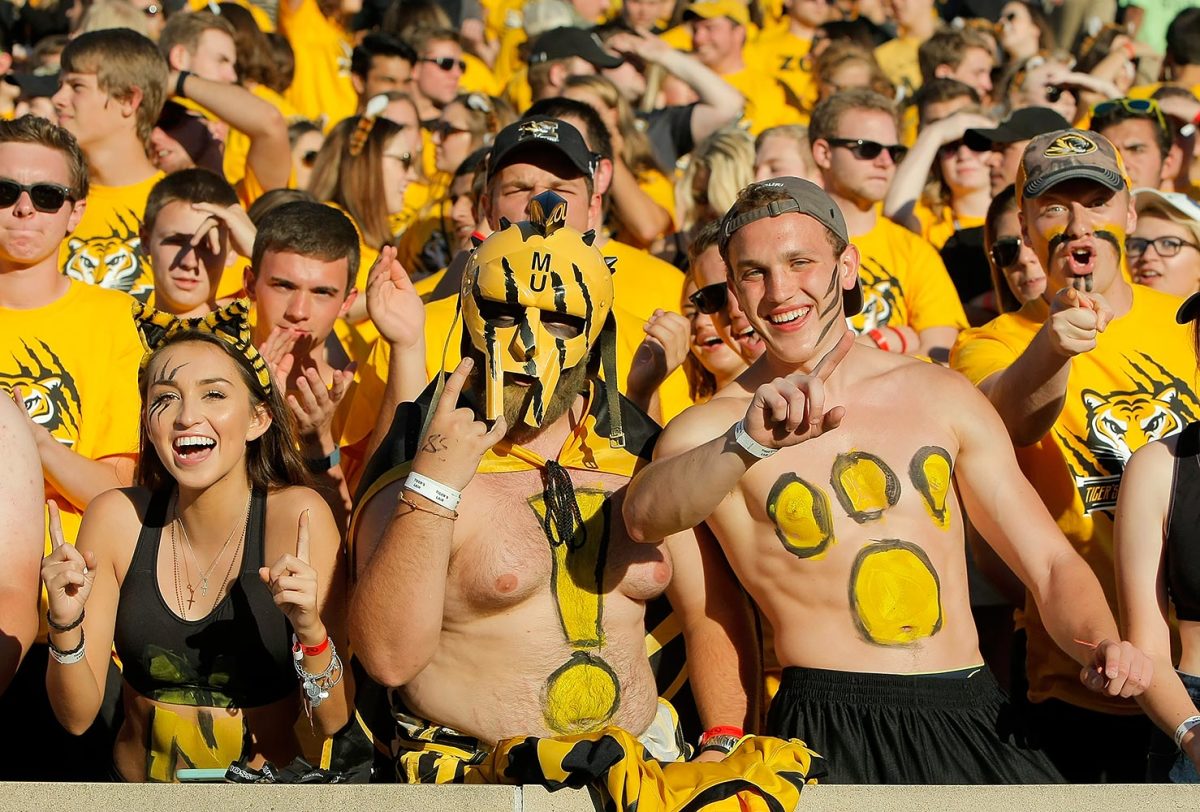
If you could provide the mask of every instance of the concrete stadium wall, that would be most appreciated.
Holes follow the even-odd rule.
[[[356,786],[136,785],[45,783],[0,783],[0,812],[11,810],[119,810],[123,812],[206,811],[301,812],[308,810],[368,812],[590,812],[594,809],[586,794],[576,791],[549,793],[538,787],[434,787],[387,785]],[[856,787],[818,786],[805,789],[799,809],[803,812],[830,812],[846,810],[869,810],[873,812],[958,812],[1012,812],[1022,810],[1101,812],[1108,810],[1128,812],[1200,809],[1200,787],[1124,786],[945,787]]]

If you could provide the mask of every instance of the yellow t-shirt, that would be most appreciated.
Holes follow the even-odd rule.
[[[922,41],[914,37],[899,37],[877,46],[873,54],[887,77],[899,90],[904,90],[904,98],[909,98],[923,84],[918,57],[918,50]]]
[[[505,28],[499,37],[499,45],[493,71],[494,78],[503,84],[508,82],[519,72],[524,72],[526,66],[520,56],[521,46],[529,40],[523,28],[518,26]],[[515,108],[520,112],[526,108]]]
[[[355,114],[358,100],[350,76],[351,39],[339,23],[323,16],[315,0],[283,0],[278,4],[279,26],[295,52],[294,80],[284,96],[300,114],[313,120],[324,120],[327,130],[343,119]]]
[[[919,202],[914,206],[913,215],[920,223],[921,229],[920,236],[936,249],[940,251],[950,237],[958,230],[982,226],[985,222],[985,217],[969,216],[956,217],[950,206],[943,206],[940,218],[936,216],[930,207]]]
[[[275,32],[275,25],[269,14],[265,10],[249,0],[227,0],[248,10],[259,28],[265,33]],[[188,5],[192,11],[199,11],[209,9],[213,0],[189,0]]]
[[[1195,364],[1189,328],[1177,324],[1174,317],[1181,299],[1135,284],[1131,312],[1112,321],[1098,339],[1097,348],[1072,359],[1064,407],[1050,432],[1037,444],[1016,450],[1020,466],[1067,538],[1096,574],[1115,614],[1117,608],[1113,558],[1113,517],[1123,468],[1131,453],[1148,442],[1175,434],[1187,423],[1200,418],[1200,403],[1194,390]],[[976,384],[1011,365],[1030,343],[1049,315],[1048,303],[1039,297],[1014,313],[1002,315],[986,325],[962,332],[951,354],[951,365]],[[1086,708],[1113,713],[1139,713],[1133,700],[1111,700],[1087,690],[1078,680],[1079,666],[1053,643],[1040,620],[1036,606],[1028,599],[1024,610],[1028,642],[1029,697],[1036,702],[1052,697]]]
[[[765,129],[781,125],[802,123],[802,117],[796,101],[789,102],[789,94],[781,82],[769,74],[750,68],[745,68],[735,73],[723,75],[722,79],[737,89],[746,99],[743,121],[751,134],[756,136]]]
[[[73,279],[102,287],[128,292],[144,301],[153,289],[154,281],[149,258],[141,251],[140,230],[148,196],[154,185],[165,176],[161,171],[140,182],[118,187],[90,185],[86,210],[79,224],[60,247],[59,260],[64,272]]]
[[[930,244],[912,232],[882,216],[878,216],[875,227],[868,233],[853,237],[851,241],[859,249],[861,256],[860,278],[863,289],[864,305],[862,313],[850,319],[852,326],[859,334],[886,326],[909,326],[918,332],[931,327],[951,326],[962,329],[967,327],[966,315],[942,259]]]
[[[86,458],[95,460],[118,455],[137,455],[141,399],[137,384],[138,367],[143,351],[131,313],[133,299],[125,293],[72,281],[65,295],[45,307],[28,310],[0,309],[0,395],[10,398],[13,388],[21,387],[29,414],[61,443]],[[65,540],[74,545],[84,511],[57,493],[47,481],[46,494],[58,504]],[[48,531],[45,538],[45,554],[51,551]],[[38,616],[45,618],[45,598]],[[39,637],[44,640],[44,624]]]
[[[813,78],[812,61],[809,56],[812,41],[795,35],[785,26],[782,30],[766,33],[750,48],[746,49],[747,65],[777,78],[787,86],[799,103],[803,124],[807,124],[811,112],[817,101],[819,89]]]
[[[528,81],[528,69],[522,66],[513,71],[506,80],[502,94],[505,99],[511,104],[514,110],[522,112],[528,109],[532,104],[532,91]]]
[[[496,96],[503,86],[496,78],[492,71],[485,62],[472,54],[463,52],[463,58],[466,64],[466,68],[460,80],[460,91],[466,93],[480,93],[490,96]]]

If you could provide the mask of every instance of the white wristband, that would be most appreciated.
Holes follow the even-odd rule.
[[[404,488],[420,495],[452,511],[456,510],[461,498],[461,492],[441,483],[411,471],[405,482]]]
[[[737,444],[754,456],[760,459],[765,459],[777,453],[778,449],[766,447],[760,444],[756,441],[745,431],[744,418],[734,426],[734,439]]]
[[[1182,740],[1189,730],[1200,725],[1200,715],[1194,715],[1181,722],[1174,732],[1174,741],[1177,749],[1182,749]]]

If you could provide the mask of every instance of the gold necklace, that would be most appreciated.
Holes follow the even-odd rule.
[[[246,515],[244,521],[237,524],[232,528],[224,543],[207,568],[202,571],[197,557],[181,518],[178,513],[177,501],[175,519],[172,523],[172,541],[174,546],[174,523],[178,523],[181,531],[186,551],[190,554],[198,572],[200,589],[202,596],[207,596],[209,587],[209,578],[216,565],[225,552],[237,531],[241,528],[243,539],[248,522],[252,498],[248,498]],[[187,588],[189,592],[188,609],[194,604],[194,596],[195,590],[191,582],[191,574],[185,557],[185,573],[187,577]]]

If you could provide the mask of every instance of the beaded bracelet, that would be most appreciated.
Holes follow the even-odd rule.
[[[305,670],[302,665],[304,651],[293,649],[294,668],[297,675],[300,680],[305,700],[310,710],[316,709],[329,695],[330,690],[338,685],[342,679],[343,667],[335,646],[330,638],[329,645],[331,653],[331,658],[327,667],[319,674],[313,674]],[[294,635],[294,645],[299,641]]]

